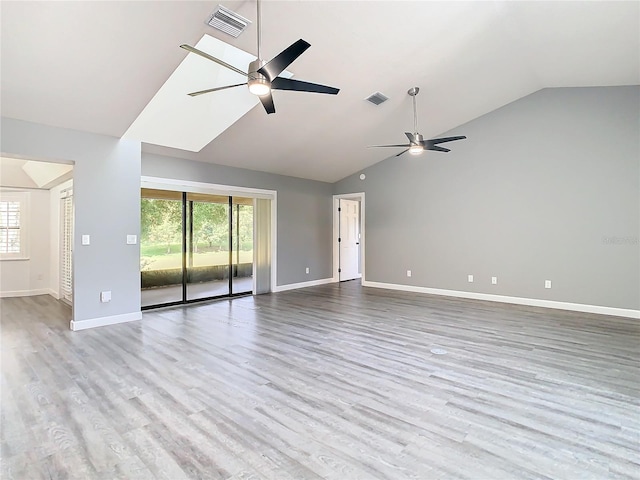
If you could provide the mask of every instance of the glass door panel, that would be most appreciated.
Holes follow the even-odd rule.
[[[234,294],[253,292],[253,198],[232,197],[232,254],[231,258],[232,284],[232,293]]]
[[[186,283],[186,300],[191,300],[228,295],[230,294],[229,271],[230,249],[229,196],[223,196],[187,193],[187,210],[188,226],[187,230]]]
[[[178,192],[147,189],[142,189],[141,208],[140,260],[141,280],[141,303],[142,307],[182,301],[183,263],[182,193]]]

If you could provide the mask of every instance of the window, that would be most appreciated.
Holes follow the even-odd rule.
[[[0,259],[6,260],[13,259],[27,259],[27,247],[26,224],[28,194],[20,192],[2,192],[0,199]]]

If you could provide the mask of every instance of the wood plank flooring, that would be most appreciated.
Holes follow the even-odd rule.
[[[69,309],[47,296],[0,299],[2,323],[1,478],[6,479],[306,479],[354,480],[361,479],[490,479],[640,479],[640,324],[638,320],[365,288],[349,282],[274,294],[146,312],[142,321],[77,332],[68,331]],[[443,356],[431,353],[433,347],[447,350]]]

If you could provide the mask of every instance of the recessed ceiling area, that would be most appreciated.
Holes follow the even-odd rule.
[[[135,139],[147,143],[195,152],[199,151],[259,103],[258,98],[249,92],[247,87],[239,87],[211,93],[196,97],[190,97],[188,93],[216,87],[246,82],[247,78],[229,69],[190,52],[167,80],[124,134],[124,138]],[[195,47],[247,73],[249,65],[256,57],[223,41],[205,34],[198,42]],[[285,70],[280,76],[288,78],[293,75]]]
[[[264,109],[242,107],[242,102],[258,102],[241,86],[228,92],[240,110],[212,106],[214,94],[191,98],[182,90],[167,110],[158,107],[149,123],[157,122],[162,132],[143,141],[143,152],[165,155],[330,182],[336,181],[386,158],[387,153],[365,148],[371,144],[404,142],[402,133],[412,127],[411,99],[405,93],[412,85],[421,87],[419,106],[420,131],[427,139],[454,130],[465,123],[544,87],[640,85],[640,2],[562,2],[316,1],[297,2],[273,0],[262,4],[262,56],[268,60],[301,37],[312,46],[290,66],[296,78],[341,88],[337,96],[275,91],[276,115],[265,115]],[[1,91],[3,116],[50,125],[121,137],[139,116],[181,64],[192,62],[179,44],[195,45],[206,34],[256,57],[256,6],[254,1],[223,1],[223,5],[254,22],[236,39],[205,24],[219,2],[185,1],[149,2],[1,2]],[[210,129],[213,140],[208,142],[183,122],[191,122],[175,113],[189,100],[203,117],[197,128]],[[212,87],[225,80],[212,71],[191,79],[193,90]],[[378,107],[362,100],[376,90],[390,98]],[[218,116],[226,117],[227,129],[218,124]],[[169,137],[189,138],[178,145]],[[203,68],[216,68],[200,58]]]
[[[73,166],[69,164],[36,161],[14,158],[0,157],[0,187],[26,188],[35,189],[49,189],[71,178],[72,174]]]

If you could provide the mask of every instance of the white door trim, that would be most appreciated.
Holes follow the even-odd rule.
[[[339,244],[337,240],[339,236],[339,215],[338,208],[340,199],[355,200],[360,201],[360,248],[361,283],[365,282],[365,253],[366,249],[365,220],[365,192],[359,192],[357,193],[333,195],[333,237],[332,241],[333,247],[333,275],[332,282],[339,282]]]

